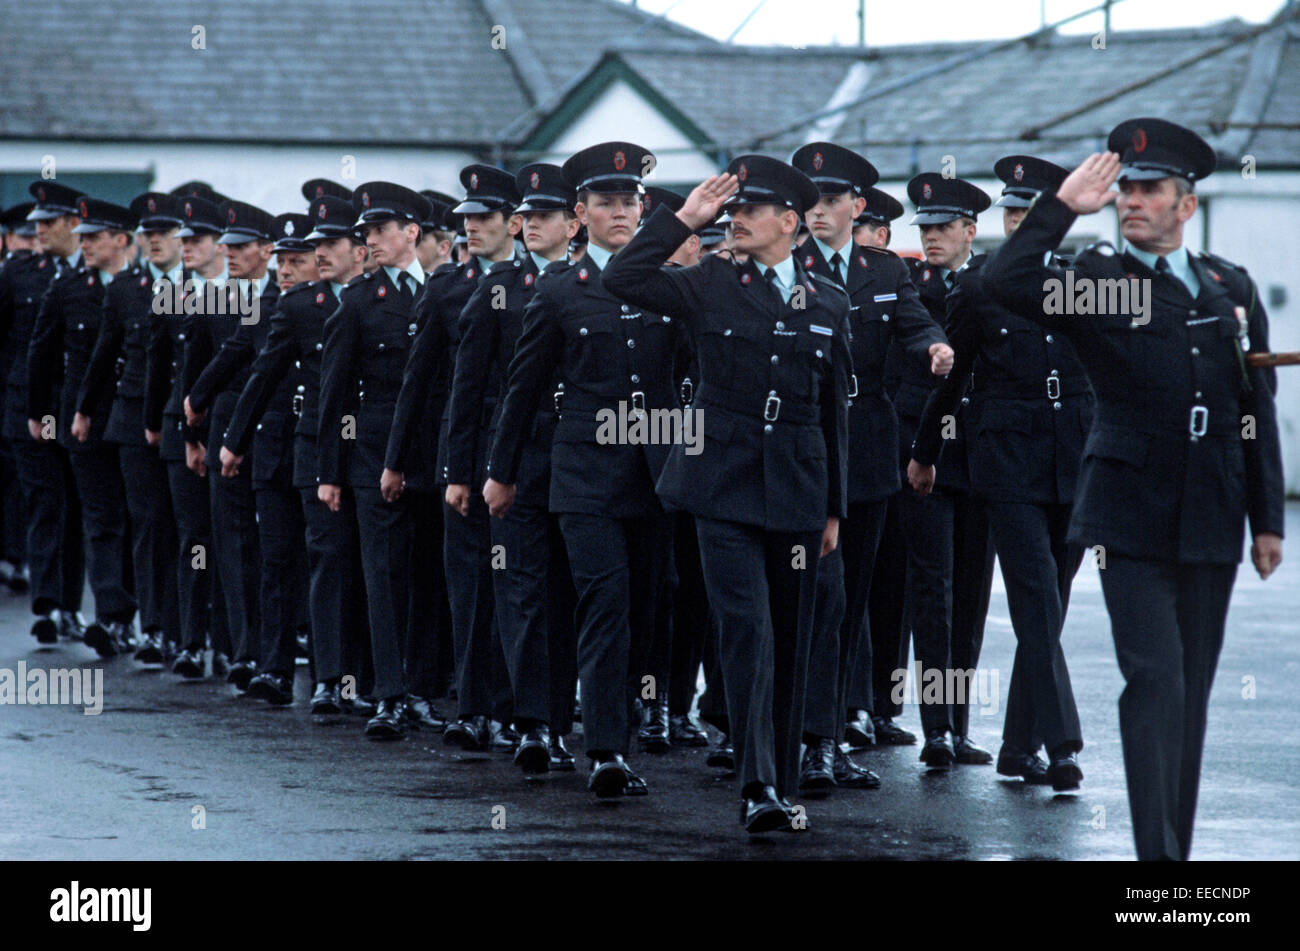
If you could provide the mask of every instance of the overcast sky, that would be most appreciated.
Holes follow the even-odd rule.
[[[785,45],[830,44],[852,45],[857,43],[859,0],[635,0],[635,5],[651,13],[664,13],[679,23],[724,40],[758,7],[757,11],[734,38],[736,42]],[[866,0],[867,43],[877,45],[1013,37],[1037,29],[1044,5],[1048,23],[1100,4],[1100,0],[928,0],[917,2]],[[1121,0],[1112,8],[1112,30],[1152,29],[1209,24],[1234,16],[1254,23],[1270,19],[1283,5],[1282,0]],[[1067,25],[1063,31],[1093,33],[1102,27],[1100,12]]]

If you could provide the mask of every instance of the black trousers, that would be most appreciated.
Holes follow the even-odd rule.
[[[409,510],[405,499],[385,502],[378,487],[354,488],[355,512],[369,617],[374,696],[379,699],[390,699],[407,694],[403,660],[406,647],[409,604],[410,557],[412,544]],[[341,519],[344,515],[343,511],[331,514]]]
[[[267,485],[254,490],[261,557],[260,587],[261,641],[258,657],[261,670],[291,676],[295,667],[296,643],[302,606],[308,599],[308,585],[301,552],[305,535],[305,524],[299,492],[289,486]]]
[[[9,439],[0,435],[0,558],[16,566],[26,563],[26,509],[12,445]],[[0,404],[4,399],[0,395]]]
[[[1060,637],[1072,583],[1083,556],[1082,547],[1066,544],[1071,505],[989,501],[986,505],[1007,594],[1010,615],[1017,642],[1003,733],[1004,742],[1024,752],[1034,753],[1045,743],[1051,754],[1061,749],[1076,752],[1083,748],[1081,729]]]
[[[797,788],[806,684],[813,627],[821,532],[768,532],[756,527],[697,516],[696,522],[706,586],[718,629],[720,662],[723,672],[740,792],[757,784],[772,785],[780,796],[795,795]]]
[[[96,618],[100,620],[130,623],[136,614],[136,602],[128,588],[128,530],[126,501],[116,445],[102,442],[69,453],[69,459],[80,499],[90,586],[94,597]]]
[[[166,467],[155,446],[119,445],[118,456],[131,523],[132,552],[136,598],[139,605],[141,631],[162,632],[169,643],[179,644],[181,640],[176,554],[178,547],[175,516],[172,509],[171,492]]]
[[[671,715],[684,715],[690,712],[710,630],[709,609],[702,568],[694,516],[685,512],[677,512],[672,515],[674,578],[671,598],[672,642],[670,657],[669,705]]]
[[[559,521],[570,563],[576,593],[577,661],[581,694],[584,739],[587,754],[612,753],[628,754],[630,731],[634,725],[631,715],[646,670],[645,663],[654,628],[655,599],[667,538],[667,517],[661,514],[621,519],[583,513],[560,513]]]
[[[892,699],[894,671],[906,668],[910,649],[910,627],[904,623],[906,580],[907,550],[900,519],[903,491],[888,498],[871,579],[868,608],[871,650],[859,653],[850,681],[848,704],[851,708],[865,709],[876,716],[892,718],[902,714],[902,706]]]
[[[211,502],[212,536],[219,587],[225,603],[227,625],[231,643],[230,658],[238,662],[258,659],[261,643],[260,576],[261,559],[255,500],[251,482],[252,453],[246,455],[238,476],[224,478],[219,471],[209,468],[208,479]]]
[[[870,624],[867,611],[873,567],[886,509],[886,500],[850,504],[848,518],[841,520],[838,548],[821,561],[818,574],[817,599],[809,668],[812,675],[808,684],[804,720],[805,738],[831,737],[841,741],[849,702],[849,682],[858,666],[860,653],[866,651],[866,667],[871,665]]]
[[[200,477],[180,461],[168,461],[166,465],[177,535],[177,580],[181,646],[186,649],[202,651],[210,636],[213,650],[229,654],[231,647],[224,600],[217,585],[217,568],[213,556],[211,504],[207,477]]]
[[[75,612],[80,610],[84,586],[85,566],[80,502],[67,451],[54,441],[19,438],[12,444],[28,517],[26,547],[31,576],[32,611],[43,616],[56,608]]]
[[[361,654],[369,651],[364,587],[361,583],[361,564],[355,500],[350,487],[343,486],[340,497],[341,511],[335,514],[319,499],[315,487],[299,489],[302,509],[309,576],[308,601],[312,630],[312,649],[315,680],[335,683],[347,672],[360,678]]]
[[[1237,565],[1183,565],[1129,558],[1109,553],[1101,580],[1120,669],[1126,684],[1119,701],[1120,729],[1138,860],[1173,859],[1189,858],[1198,791],[1209,698],[1221,645]]]
[[[499,693],[506,678],[504,658],[495,670],[501,646],[494,624],[495,603],[493,590],[494,576],[491,527],[486,503],[480,494],[471,491],[468,514],[464,516],[444,503],[444,539],[443,554],[454,645],[458,711],[458,717],[501,715]],[[509,551],[502,553],[509,565]]]
[[[973,670],[977,667],[990,595],[994,553],[984,504],[967,493],[936,490],[923,497],[904,489],[899,515],[907,543],[906,617],[910,618],[917,657],[924,671],[938,670],[946,685],[949,670]],[[939,703],[920,703],[922,725],[926,734],[943,729],[964,737],[969,730],[970,695],[955,703],[954,697],[944,696]],[[921,683],[915,685],[921,698]]]
[[[725,680],[723,675],[719,649],[716,617],[710,608],[709,615],[709,625],[705,638],[703,654],[703,668],[705,680],[705,689],[699,699],[699,714],[702,721],[713,726],[725,734],[730,735],[730,720],[726,700]]]
[[[506,568],[495,573],[493,584],[500,638],[511,686],[514,721],[521,731],[539,723],[546,723],[557,737],[571,732],[577,673],[576,595],[558,519],[541,504],[520,504],[518,498],[504,518],[491,520],[492,545],[502,547]]]
[[[455,671],[450,645],[452,628],[443,558],[444,522],[444,505],[439,491],[407,489],[405,493],[412,522],[413,547],[411,557],[412,582],[410,589],[408,629],[410,633],[405,660],[409,692],[424,699],[442,696]]]

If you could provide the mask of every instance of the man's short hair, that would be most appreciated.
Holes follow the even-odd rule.
[[[1176,196],[1179,200],[1186,195],[1194,193],[1194,181],[1180,176],[1172,176],[1176,191]]]

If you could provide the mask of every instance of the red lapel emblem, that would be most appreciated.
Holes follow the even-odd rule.
[[[859,259],[860,265],[865,268],[869,267],[866,257],[860,254]]]
[[[751,277],[750,273],[744,273],[741,277],[741,283],[746,285],[750,283]]]
[[[812,255],[808,255],[805,260],[805,268],[812,268],[814,263],[814,259]]]
[[[324,304],[325,296],[323,292],[319,292],[316,298],[316,304]]]
[[[581,281],[586,282],[588,277],[588,269],[584,267],[579,270],[578,275],[578,279]]]
[[[528,287],[532,286],[535,276],[531,273],[525,275],[524,282],[525,286]]]
[[[377,292],[377,296],[381,298],[386,296],[386,285],[381,284],[378,288]]]
[[[931,277],[931,270],[927,268],[923,270],[922,277],[922,282],[928,282]]]
[[[1207,268],[1207,270],[1211,277],[1217,282],[1221,282],[1222,280],[1221,276],[1215,271]]]

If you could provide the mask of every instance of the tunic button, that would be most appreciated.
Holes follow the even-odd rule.
[[[296,359],[294,365],[296,369],[301,369],[301,361]]]
[[[1189,312],[1189,316],[1194,317],[1197,315],[1197,311],[1195,309],[1191,309]]]
[[[323,349],[323,343],[319,342],[315,344],[315,348],[318,352],[319,351]]]
[[[724,336],[729,336],[732,334],[732,330],[729,328],[724,330]]]
[[[785,330],[785,325],[783,321],[778,321],[776,324],[776,330]]]
[[[774,354],[771,357],[771,364],[775,365],[779,364],[779,359],[778,355]]]
[[[1054,342],[1054,338],[1052,334],[1047,334],[1045,338],[1046,342],[1050,343]]]
[[[297,385],[296,391],[299,393],[305,393],[305,385]]]
[[[414,334],[417,330],[417,326],[414,322],[408,325],[408,333]]]
[[[1055,376],[1059,375],[1057,370],[1056,369],[1052,369],[1049,375],[1054,376]]]
[[[185,334],[181,333],[183,334],[178,334],[178,338],[180,341],[184,341],[186,339]]]
[[[639,374],[635,373],[631,375],[631,382],[635,383],[639,383]]]
[[[1191,354],[1195,356],[1200,354],[1199,348],[1195,346],[1191,348]]]
[[[634,349],[636,344],[634,339],[627,339],[627,345],[630,349]]]
[[[630,309],[628,305],[621,305],[621,312],[625,314],[628,313]]]
[[[579,330],[580,336],[586,336],[588,333],[588,329],[584,327]]]
[[[83,330],[85,327],[84,323],[80,323],[76,326],[78,330]]]
[[[770,434],[773,430],[772,424],[765,424],[764,428],[764,432]]]
[[[823,350],[819,349],[815,351],[818,358],[822,358],[823,356]]]
[[[1199,399],[1202,398],[1202,392],[1200,391],[1196,391],[1195,396],[1195,398]]]
[[[882,314],[882,320],[883,322],[887,322],[890,320],[890,316],[888,314],[884,314],[883,316]]]
[[[385,343],[383,342],[379,342],[378,345],[378,349],[382,350],[385,349]]]
[[[961,401],[962,405],[969,405],[970,399],[969,401],[969,397],[962,397]]]
[[[999,330],[1000,335],[1006,335],[1009,333],[1008,332],[1007,328],[1003,327]]]
[[[671,321],[671,317],[664,315],[661,320],[665,323],[670,323]]]
[[[1058,401],[1053,402],[1053,410],[1061,410],[1062,404]]]
[[[256,427],[256,431],[261,431],[263,427],[261,423],[258,423]]]

